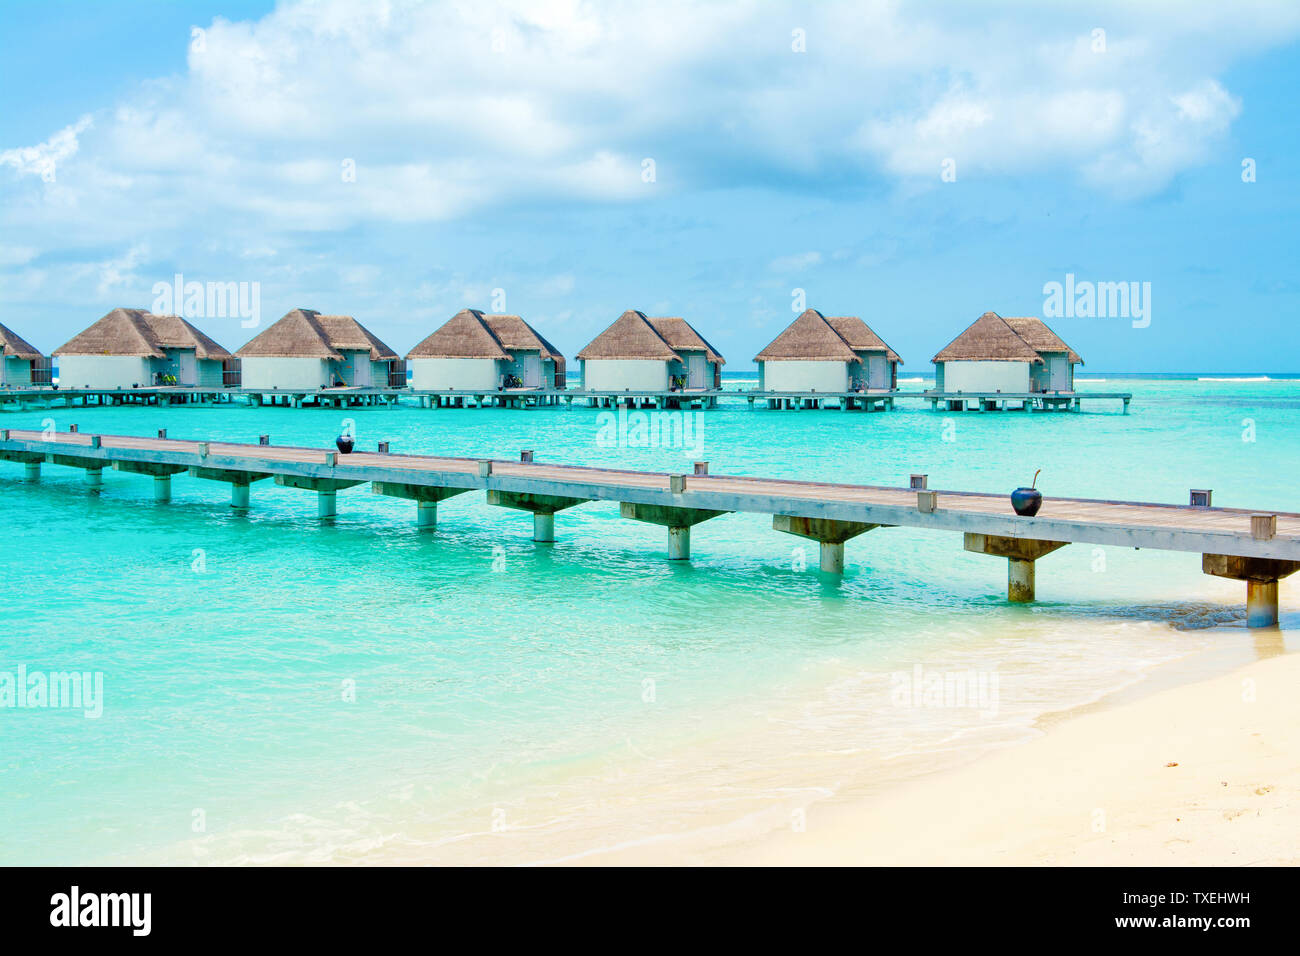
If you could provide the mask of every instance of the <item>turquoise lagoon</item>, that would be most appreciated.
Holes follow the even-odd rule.
[[[811,828],[820,802],[1026,737],[1040,717],[1142,681],[1155,665],[1225,648],[1242,658],[1280,650],[1285,637],[1245,631],[1242,586],[1201,575],[1198,556],[1072,546],[1039,562],[1037,605],[1007,605],[1004,562],[963,552],[959,536],[884,528],[850,542],[842,581],[818,573],[815,544],[777,533],[759,515],[726,515],[696,527],[690,566],[667,563],[665,529],[621,520],[616,504],[591,503],[556,516],[557,544],[533,545],[528,514],[489,507],[474,493],[442,503],[436,534],[416,531],[413,504],[371,495],[363,487],[340,493],[338,519],[319,523],[312,494],[257,483],[248,515],[231,512],[227,485],[176,477],[171,504],[155,505],[149,478],[106,471],[103,493],[89,494],[80,472],[46,465],[40,484],[24,484],[22,466],[0,462],[0,499],[5,517],[0,672],[77,670],[103,673],[103,715],[93,719],[75,710],[0,708],[0,863],[519,862],[574,858],[607,847],[789,825],[791,807],[806,807]],[[1082,376],[1081,388],[1135,393],[1128,417],[1113,402],[1085,405],[1085,414],[947,414],[912,403],[892,413],[768,412],[731,400],[699,417],[701,449],[606,447],[597,410],[257,409],[240,406],[21,410],[0,414],[0,425],[148,435],[165,426],[173,437],[327,446],[351,417],[362,448],[387,439],[394,451],[509,458],[530,447],[541,460],[673,471],[702,456],[719,472],[894,485],[927,471],[931,487],[1009,491],[1040,469],[1044,494],[1185,502],[1189,488],[1213,488],[1215,504],[1300,511],[1300,382]],[[996,709],[901,707],[890,690],[916,668],[997,676]],[[1295,627],[1294,583],[1283,582],[1283,629]]]

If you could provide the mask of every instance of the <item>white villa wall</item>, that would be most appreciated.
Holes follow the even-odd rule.
[[[1016,361],[950,361],[943,364],[943,389],[948,392],[962,391],[971,392],[1016,392],[1021,393],[1029,391],[1030,381],[1029,363]]]
[[[11,386],[26,386],[31,384],[31,367],[32,363],[30,359],[24,359],[13,356],[6,356],[0,369],[0,384]]]
[[[849,375],[847,362],[829,361],[767,361],[762,363],[763,388],[772,391],[798,391],[843,392],[848,390]]]
[[[452,389],[463,390],[486,389],[495,390],[499,385],[501,374],[496,359],[442,358],[413,358],[407,363],[412,373],[411,385],[416,389]]]
[[[315,389],[330,384],[329,360],[313,358],[263,357],[251,356],[242,359],[242,387],[257,389],[295,389]]]
[[[148,386],[152,384],[152,360],[138,356],[94,355],[66,355],[58,357],[60,385],[65,388],[129,388],[133,385]]]
[[[605,359],[583,361],[583,385],[586,389],[601,390],[665,391],[668,387],[668,362],[655,360],[615,360]]]

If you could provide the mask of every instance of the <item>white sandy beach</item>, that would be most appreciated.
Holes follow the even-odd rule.
[[[871,799],[844,802],[809,814],[805,832],[785,832],[732,850],[712,862],[740,864],[1033,865],[1283,865],[1300,862],[1300,704],[1300,655],[1286,653],[1195,684],[1170,688],[1132,702],[1082,713],[1056,722],[1040,738],[998,751],[967,766],[905,783]]]

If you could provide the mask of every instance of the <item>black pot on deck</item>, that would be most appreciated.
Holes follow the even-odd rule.
[[[1019,487],[1012,492],[1011,497],[1013,508],[1019,516],[1033,516],[1037,514],[1042,504],[1042,493],[1034,488]]]
[[[348,435],[340,435],[336,440],[336,444],[341,454],[350,454],[353,450],[355,442],[353,437]]]

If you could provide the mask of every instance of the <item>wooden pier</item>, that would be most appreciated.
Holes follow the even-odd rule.
[[[1036,517],[1016,516],[1005,495],[927,489],[924,476],[915,476],[912,489],[708,474],[707,463],[698,463],[694,474],[682,475],[547,464],[524,452],[519,461],[458,458],[366,452],[341,455],[336,450],[60,432],[0,429],[0,460],[24,464],[26,481],[37,481],[44,463],[84,469],[90,488],[102,489],[104,468],[154,477],[155,500],[169,501],[172,476],[181,474],[231,484],[231,507],[250,507],[249,486],[267,478],[282,486],[316,492],[319,518],[336,515],[337,492],[365,484],[376,494],[415,501],[418,525],[435,528],[438,501],[474,490],[485,490],[490,504],[533,513],[534,540],[554,541],[555,514],[590,501],[618,501],[622,517],[667,527],[670,559],[690,559],[690,527],[729,511],[772,515],[773,529],[820,542],[822,571],[833,574],[843,570],[845,541],[879,528],[908,527],[962,534],[965,550],[1008,559],[1008,600],[1033,601],[1036,560],[1070,543],[1201,553],[1203,572],[1247,582],[1247,623],[1254,628],[1278,623],[1278,581],[1300,569],[1300,513],[1049,497]]]
[[[790,410],[890,411],[900,402],[918,402],[942,411],[1082,411],[1084,402],[1119,401],[1127,414],[1133,394],[1120,392],[1065,392],[1031,393],[907,391],[829,392],[785,392],[731,389],[623,391],[582,389],[436,390],[388,388],[251,389],[159,386],[130,389],[56,388],[49,387],[0,389],[0,409],[6,405],[50,407],[193,404],[228,404],[238,400],[255,406],[357,408],[393,405],[412,399],[422,408],[536,408],[565,405],[578,407],[700,410],[716,408],[722,401],[747,401],[750,407]]]

